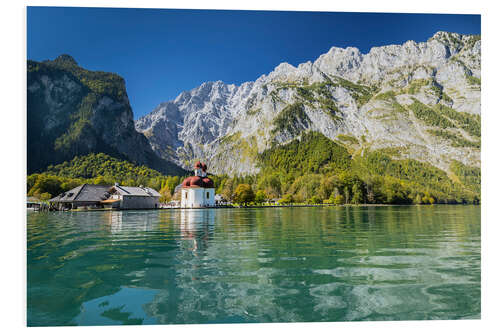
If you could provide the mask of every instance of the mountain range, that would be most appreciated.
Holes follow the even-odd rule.
[[[479,35],[465,35],[447,32],[438,32],[425,42],[408,41],[404,44],[374,47],[365,55],[355,47],[341,48],[333,47],[314,61],[303,63],[295,67],[287,63],[281,63],[270,73],[238,86],[221,82],[207,82],[192,90],[183,92],[173,100],[164,102],[135,122],[135,129],[146,137],[153,151],[160,157],[188,170],[196,159],[207,161],[213,174],[250,175],[260,172],[259,157],[265,151],[300,138],[305,132],[317,132],[346,147],[354,155],[380,149],[394,152],[393,157],[425,162],[447,171],[454,159],[470,167],[480,167],[481,39]]]
[[[271,156],[270,151],[301,139],[308,133],[317,133],[345,148],[353,158],[371,151],[382,150],[394,159],[409,159],[427,163],[447,172],[455,160],[469,167],[480,168],[481,76],[481,38],[477,35],[464,35],[439,31],[425,42],[409,41],[403,44],[374,47],[365,55],[355,47],[341,48],[333,47],[313,61],[294,66],[287,63],[279,64],[271,73],[260,76],[257,80],[239,85],[227,84],[221,81],[207,82],[189,91],[182,92],[175,100],[163,102],[148,114],[134,121],[123,78],[115,74],[84,69],[69,55],[41,62],[27,60],[27,127],[28,173],[39,172],[50,166],[90,153],[103,153],[141,165],[146,165],[165,174],[182,175],[199,159],[206,161],[211,173],[238,176],[258,174],[261,169],[263,156]]]

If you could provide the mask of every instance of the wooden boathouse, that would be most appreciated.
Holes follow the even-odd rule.
[[[159,207],[159,199],[161,195],[153,189],[141,186],[137,187],[120,186],[119,184],[111,185],[105,185],[83,184],[59,195],[50,200],[49,203],[52,209],[60,210],[81,209],[100,209],[104,208],[127,209],[153,209]]]

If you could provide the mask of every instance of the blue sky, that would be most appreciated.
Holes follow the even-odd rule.
[[[236,84],[257,79],[260,75],[270,73],[280,62],[287,62],[295,66],[306,61],[313,61],[334,46],[342,47],[353,46],[366,53],[374,46],[403,43],[408,40],[425,41],[437,31],[441,30],[469,34],[480,34],[480,15],[419,14],[349,13],[253,11],[187,10],[145,9],[37,7],[27,7],[27,51],[28,59],[40,61],[54,58],[63,53],[72,55],[81,66],[90,70],[99,70],[117,73],[126,79],[127,91],[136,119],[149,112],[161,102],[173,99],[183,91],[192,89],[204,82],[220,80]]]

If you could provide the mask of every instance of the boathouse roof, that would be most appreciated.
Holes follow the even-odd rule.
[[[52,202],[99,202],[107,197],[106,195],[111,185],[101,185],[87,184],[83,184],[59,195],[50,200]]]
[[[136,187],[123,186],[119,185],[114,185],[113,187],[120,195],[125,196],[134,196],[161,197],[161,194],[160,194],[155,190],[151,188],[142,186]]]
[[[109,198],[111,192],[116,192],[123,196],[137,196],[158,197],[162,196],[155,190],[148,187],[137,187],[121,186],[117,184],[113,185],[105,185],[83,184],[59,195],[48,201],[55,202],[69,203],[76,202],[100,202]]]

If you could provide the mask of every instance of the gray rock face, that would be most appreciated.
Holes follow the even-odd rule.
[[[333,140],[339,140],[339,135],[354,137],[358,142],[354,148],[361,151],[365,149],[398,148],[402,158],[412,158],[430,163],[445,170],[453,158],[467,165],[478,166],[480,162],[479,135],[472,136],[452,117],[455,112],[480,116],[481,41],[479,36],[439,32],[422,44],[409,41],[401,45],[391,45],[372,48],[368,54],[362,54],[357,48],[349,47],[345,49],[334,47],[313,62],[307,62],[295,67],[286,63],[279,64],[271,73],[261,76],[254,82],[246,82],[239,86],[225,84],[221,81],[205,83],[190,91],[181,93],[175,100],[162,103],[149,114],[136,121],[135,128],[147,137],[153,150],[160,156],[186,168],[197,158],[209,162],[211,172],[232,174],[253,174],[258,172],[257,155],[275,143],[282,144],[297,137],[303,131],[316,130]],[[449,122],[447,126],[435,125],[426,113],[435,112]],[[430,109],[423,114],[414,110],[415,101],[422,103]],[[303,111],[293,114],[289,107],[296,104],[301,106]],[[455,135],[455,139],[436,134],[436,130]],[[445,106],[452,109],[446,115],[437,106]],[[457,136],[470,144],[457,144]],[[354,143],[342,142],[347,146]]]

